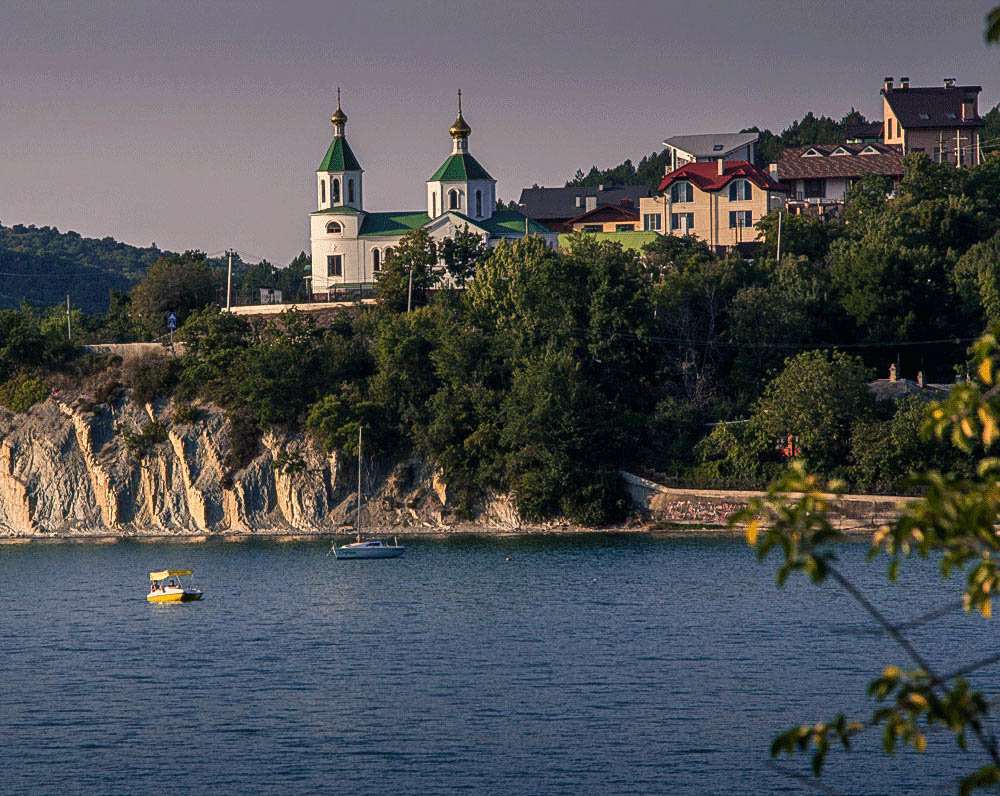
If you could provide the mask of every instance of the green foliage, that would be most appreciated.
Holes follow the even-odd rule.
[[[602,171],[594,165],[586,175],[581,170],[577,171],[573,179],[566,182],[566,187],[606,185],[606,186],[647,185],[655,189],[666,172],[670,159],[667,150],[642,156],[638,166],[634,166],[631,159],[626,159],[621,165]]]
[[[126,361],[122,368],[122,379],[126,386],[130,388],[132,399],[140,403],[148,403],[157,398],[167,396],[178,382],[181,362],[176,358],[168,355],[149,354]]]
[[[190,314],[217,300],[217,291],[220,285],[213,273],[211,264],[202,252],[190,252],[162,257],[155,262],[132,292],[132,309],[134,322],[152,337],[161,337],[167,333],[166,318],[168,312],[176,312],[179,324],[183,324]]]
[[[50,392],[49,387],[43,379],[28,372],[22,372],[0,385],[0,405],[16,413],[22,413],[28,411],[31,407],[47,398]]]
[[[985,36],[987,43],[995,44],[1000,42],[1000,6],[994,8],[987,14],[986,19],[987,26]]]
[[[26,305],[16,310],[0,310],[0,379],[5,379],[25,368],[53,368],[61,365],[77,352],[75,348],[67,339],[65,327],[55,328],[47,320],[46,315],[32,307]]]
[[[191,425],[197,422],[201,414],[200,410],[195,406],[189,403],[181,402],[175,406],[171,419],[173,425]]]
[[[167,441],[168,437],[166,427],[158,421],[148,422],[141,430],[137,431],[126,425],[122,424],[118,425],[117,429],[127,450],[132,453],[141,456],[145,455],[153,446]]]
[[[293,475],[305,471],[307,465],[301,453],[297,451],[292,451],[282,450],[272,463],[272,468],[278,472],[287,475]]]
[[[326,451],[338,450],[348,457],[356,457],[358,453],[358,436],[359,428],[366,430],[362,443],[365,454],[371,456],[390,452],[394,441],[389,422],[381,405],[372,400],[364,398],[356,385],[346,384],[340,392],[325,396],[314,404],[309,413],[306,424]]]
[[[438,248],[438,252],[444,264],[446,272],[456,285],[464,287],[489,252],[489,248],[483,241],[481,236],[469,230],[468,224],[462,229],[457,231],[454,237],[443,240]]]
[[[410,279],[412,273],[412,307],[426,305],[427,291],[439,283],[441,274],[437,266],[439,255],[436,244],[425,229],[420,228],[404,236],[385,256],[378,278],[376,289],[379,309],[384,313],[400,313],[406,311],[411,288]]]
[[[781,238],[782,254],[801,256],[812,262],[821,261],[827,254],[831,240],[837,228],[826,224],[817,217],[782,213],[781,226]],[[777,255],[778,227],[778,211],[765,215],[754,227],[764,235],[758,255],[774,259]]]
[[[7,227],[0,225],[0,270],[6,274],[0,282],[0,308],[15,308],[25,301],[48,305],[65,302],[67,292],[72,294],[72,303],[88,313],[102,312],[108,307],[109,291],[127,291],[155,261],[164,255],[154,244],[147,248],[139,248],[120,243],[109,237],[101,239],[85,238],[74,232],[61,233],[57,228],[16,225]]]
[[[867,123],[867,119],[859,112],[852,108],[839,122],[829,117],[821,115],[817,117],[810,111],[800,120],[794,121],[778,135],[766,129],[762,130],[755,126],[740,131],[758,133],[758,142],[755,149],[755,165],[766,167],[769,163],[777,161],[785,147],[805,146],[815,144],[829,144],[843,142],[846,137],[846,128],[848,124]]]
[[[312,259],[302,251],[287,267],[279,268],[264,260],[241,271],[235,281],[235,286],[241,293],[248,293],[264,288],[278,289],[282,292],[283,300],[288,301],[304,298],[308,288],[305,280]]]

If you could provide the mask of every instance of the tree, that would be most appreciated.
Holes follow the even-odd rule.
[[[485,243],[480,235],[470,231],[467,223],[462,229],[458,230],[453,238],[446,238],[438,244],[438,252],[444,265],[447,274],[458,287],[464,288],[468,279],[473,276],[478,266],[488,254],[489,248]]]
[[[842,713],[831,720],[794,727],[773,739],[771,756],[813,749],[813,773],[820,777],[828,751],[834,744],[849,749],[853,738],[869,729],[881,728],[884,750],[891,755],[899,744],[923,752],[928,729],[938,726],[951,731],[959,748],[965,751],[967,737],[971,735],[982,764],[960,782],[960,794],[1000,783],[1000,748],[985,722],[990,707],[984,695],[974,690],[968,678],[985,665],[995,663],[995,655],[980,661],[952,661],[943,669],[933,666],[900,626],[891,624],[837,567],[835,543],[842,538],[829,519],[829,494],[838,492],[842,485],[809,473],[803,462],[798,462],[732,522],[743,525],[747,540],[762,561],[773,551],[780,558],[776,578],[780,584],[800,571],[815,583],[832,581],[864,608],[909,661],[904,665],[888,665],[868,686],[868,695],[882,703],[867,720],[849,719]],[[884,553],[889,559],[888,576],[894,582],[901,566],[913,555],[939,560],[943,577],[957,571],[966,575],[961,591],[963,607],[988,619],[1000,581],[1000,538],[995,530],[1000,514],[1000,460],[993,453],[1000,438],[1000,403],[996,388],[1000,367],[1000,348],[995,329],[974,345],[976,381],[955,385],[947,399],[930,406],[923,433],[948,442],[970,459],[971,476],[936,470],[927,471],[913,482],[924,490],[923,498],[905,506],[897,520],[879,530],[873,538],[870,560]]]
[[[177,314],[179,324],[183,324],[190,314],[216,301],[218,285],[209,262],[202,252],[189,251],[181,255],[161,256],[131,293],[134,321],[152,337],[158,337],[166,333],[166,316],[169,311]]]
[[[827,254],[834,228],[814,216],[799,215],[782,213],[781,224],[781,250],[783,255],[789,254],[800,255],[812,261],[822,260]],[[778,211],[763,216],[754,226],[764,236],[759,248],[759,255],[773,258],[777,257],[778,229]]]
[[[985,35],[987,43],[996,43],[1000,42],[1000,5],[990,11],[987,15],[987,27]]]
[[[437,267],[439,256],[436,244],[425,229],[421,228],[407,234],[385,255],[377,284],[377,303],[382,312],[398,313],[406,311],[410,294],[410,279],[412,273],[412,306],[426,305],[426,292],[438,284],[441,274]]]

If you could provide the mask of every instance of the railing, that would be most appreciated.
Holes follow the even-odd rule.
[[[280,302],[274,300],[267,296],[262,297],[259,290],[247,291],[233,291],[230,302],[231,307],[248,306],[266,306],[280,304],[309,304],[356,301],[375,298],[376,292],[375,283],[367,282],[363,283],[339,283],[331,286],[327,291],[319,293],[309,293],[301,292],[293,296],[283,296]],[[225,306],[224,290],[219,302],[221,306]]]

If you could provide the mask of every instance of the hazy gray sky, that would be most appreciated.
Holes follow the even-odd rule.
[[[455,89],[462,88],[472,151],[498,181],[498,194],[507,201],[529,184],[560,185],[579,168],[609,166],[659,149],[662,138],[675,134],[736,130],[755,124],[778,130],[810,110],[839,117],[853,105],[870,117],[881,117],[880,90],[883,75],[910,76],[914,85],[937,85],[944,76],[983,86],[982,110],[1000,100],[1000,49],[983,45],[984,14],[999,0],[821,2],[592,0],[470,0],[219,2],[212,0],[93,0],[0,2],[0,222],[47,225],[136,244],[215,251],[232,246],[284,265],[308,244],[307,213],[315,207],[314,171],[330,142],[337,85],[343,87],[348,139],[365,169],[365,205],[372,210],[420,209],[426,204],[424,183],[451,150],[447,130],[455,116]]]

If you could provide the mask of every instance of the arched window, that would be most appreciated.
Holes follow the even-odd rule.
[[[457,190],[453,189],[448,192],[449,202],[449,209],[459,209],[459,194]]]
[[[354,203],[354,180],[349,178],[348,185],[348,202]]]
[[[477,216],[483,216],[482,207],[482,194],[481,190],[476,190],[476,212]]]
[[[437,214],[437,196],[435,191],[432,195],[432,211],[431,216],[436,218]]]
[[[340,183],[338,179],[331,180],[330,194],[332,203],[336,203],[340,201]]]
[[[693,201],[693,190],[692,185],[688,182],[677,182],[671,188],[671,201],[674,203],[685,203]]]
[[[336,221],[330,221],[326,227],[326,232],[329,234],[338,234],[342,233],[343,229],[340,223]]]
[[[382,253],[382,257],[383,261],[389,258],[393,250],[392,247],[386,247]]]
[[[380,271],[381,263],[380,251],[377,249],[372,249],[372,271],[376,272]]]
[[[729,197],[730,201],[741,201],[751,199],[752,191],[750,182],[747,180],[736,180],[730,184]]]
[[[321,180],[321,203],[325,203],[326,199],[326,184],[325,180]]]

